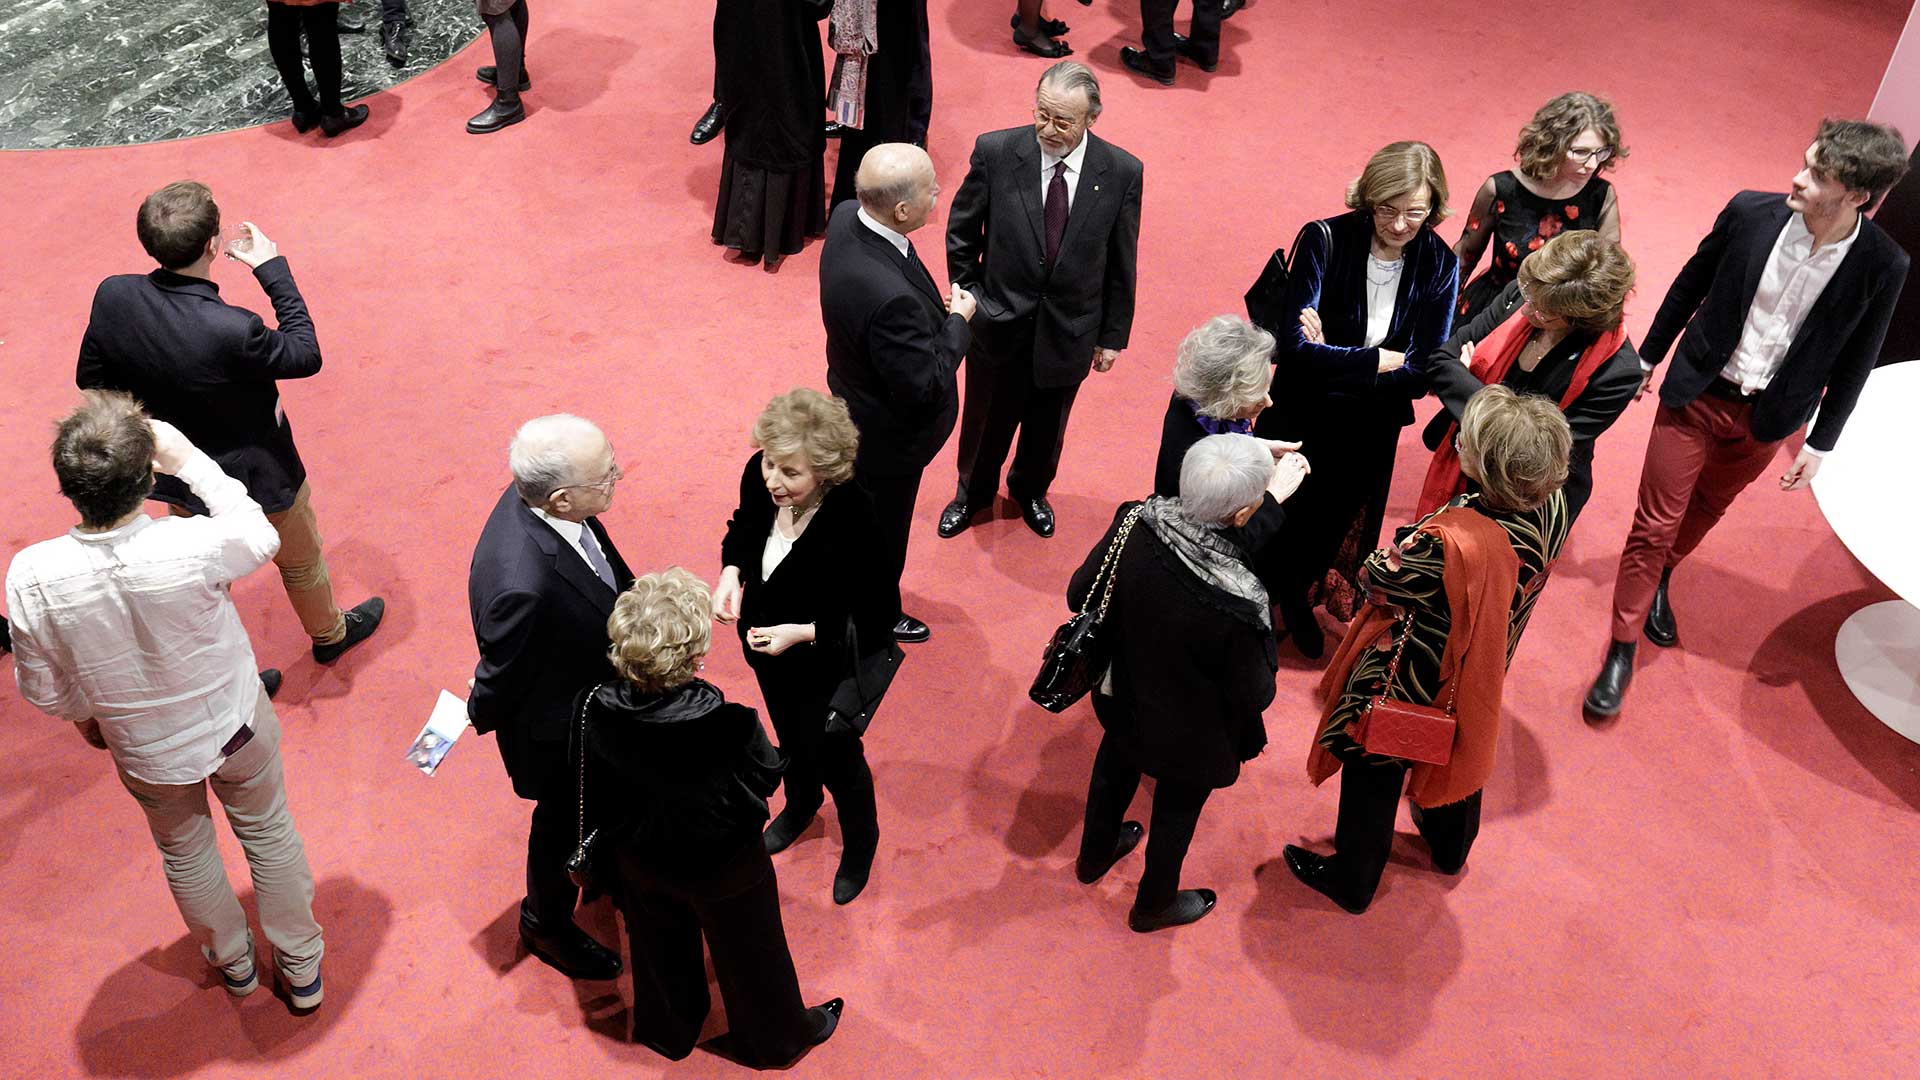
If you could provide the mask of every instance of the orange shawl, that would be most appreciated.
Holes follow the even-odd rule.
[[[1443,546],[1443,584],[1450,609],[1451,629],[1442,654],[1436,700],[1444,700],[1455,683],[1457,728],[1451,761],[1443,766],[1414,762],[1408,794],[1422,808],[1432,808],[1460,801],[1482,788],[1492,773],[1499,732],[1510,619],[1521,564],[1504,527],[1466,507],[1451,507],[1432,518],[1423,529],[1438,534]],[[1340,762],[1318,741],[1364,651],[1388,633],[1394,621],[1388,609],[1369,604],[1354,621],[1319,686],[1324,708],[1315,732],[1308,761],[1308,777],[1317,786],[1340,768]]]

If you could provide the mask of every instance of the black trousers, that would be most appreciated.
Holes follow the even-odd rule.
[[[918,24],[919,48],[910,79],[908,103],[909,111],[906,141],[925,147],[930,124],[933,91],[931,68],[930,29],[926,0],[913,0]]]
[[[1143,27],[1143,44],[1156,70],[1171,70],[1175,64],[1174,29],[1173,18],[1179,0],[1141,0]],[[1190,44],[1211,62],[1217,61],[1222,18],[1217,0],[1193,0],[1191,24],[1188,36]]]
[[[1345,895],[1361,903],[1371,902],[1386,865],[1394,833],[1395,816],[1407,772],[1406,766],[1392,761],[1369,764],[1358,754],[1342,758],[1340,799],[1333,862]],[[1429,846],[1435,868],[1445,873],[1456,873],[1463,867],[1480,827],[1481,794],[1477,792],[1460,802],[1427,811],[1414,807],[1413,820]]]
[[[782,815],[806,820],[819,811],[826,793],[832,794],[841,826],[843,842],[847,850],[872,854],[878,842],[877,806],[872,774],[864,753],[863,739],[851,734],[826,734],[824,728],[828,701],[839,676],[833,673],[813,671],[803,666],[808,658],[804,647],[797,657],[791,653],[762,662],[755,671],[781,750],[789,755],[789,765],[782,779],[786,800]]]
[[[324,3],[308,6],[294,6],[267,0],[267,28],[269,52],[288,92],[295,112],[311,114],[316,111],[331,116],[340,114],[344,108],[341,97],[342,63],[337,24],[339,3]],[[309,90],[299,42],[304,31],[308,47],[308,58],[313,69],[315,89]]]
[[[580,893],[566,871],[566,863],[578,845],[578,776],[567,767],[565,743],[557,743],[554,750],[555,758],[540,786],[530,823],[526,868],[527,909],[542,926],[564,928],[571,924]]]
[[[775,871],[757,836],[716,871],[695,877],[665,874],[640,865],[623,853],[620,859],[622,910],[629,940],[634,998],[632,1038],[677,1061],[693,1050],[710,1007],[702,939],[711,955],[729,1026],[729,1052],[746,1063],[765,1067],[789,1063],[813,1042],[817,1025],[804,1006],[784,931]]]
[[[918,469],[902,474],[876,474],[856,466],[858,479],[873,500],[879,533],[878,538],[879,555],[883,559],[882,578],[889,583],[894,611],[900,612],[899,582],[904,573],[917,494],[924,470]]]
[[[1180,871],[1202,809],[1212,789],[1167,779],[1156,780],[1146,846],[1144,872],[1136,893],[1135,909],[1148,915],[1162,910],[1172,903],[1178,888]],[[1087,800],[1080,857],[1083,861],[1098,862],[1109,856],[1116,845],[1126,810],[1139,785],[1142,772],[1109,734],[1104,735],[1094,762]],[[1096,710],[1103,699],[1095,695]]]
[[[1006,360],[996,363],[980,363],[970,358],[965,365],[965,392],[958,444],[958,496],[974,509],[988,507],[998,489],[1001,470],[1018,430],[1018,445],[1007,478],[1008,493],[1017,500],[1044,498],[1055,479],[1069,415],[1080,384],[1050,388],[1035,387],[1030,360]]]

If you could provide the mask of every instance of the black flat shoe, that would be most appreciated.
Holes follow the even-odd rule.
[[[787,849],[811,825],[815,815],[809,813],[804,820],[798,820],[788,815],[784,811],[772,820],[763,834],[763,847],[768,855],[777,854]]]
[[[1078,859],[1076,863],[1076,877],[1083,884],[1093,884],[1102,878],[1118,861],[1137,847],[1144,835],[1144,827],[1140,822],[1130,820],[1123,822],[1113,850],[1105,861],[1096,865]]]
[[[1329,858],[1295,845],[1286,845],[1283,851],[1283,858],[1289,870],[1304,884],[1325,896],[1347,912],[1357,915],[1364,913],[1371,900],[1357,902],[1344,894],[1334,882],[1335,875]]]
[[[720,133],[724,125],[725,113],[721,104],[715,100],[696,122],[690,134],[690,142],[695,145],[701,145],[711,141]]]
[[[1023,520],[1033,532],[1043,538],[1051,538],[1055,530],[1055,514],[1049,502],[1044,498],[1021,500],[1020,504]]]
[[[1129,912],[1128,921],[1129,928],[1138,933],[1146,933],[1193,923],[1209,914],[1217,902],[1217,894],[1212,890],[1204,888],[1178,891],[1173,901],[1159,912],[1144,915],[1136,909]]]
[[[293,111],[291,115],[291,122],[296,131],[303,134],[308,132],[321,123],[321,115],[317,108],[309,113],[298,110]]]
[[[1217,70],[1218,63],[1217,54],[1211,61],[1184,35],[1174,34],[1175,50],[1178,55],[1187,59],[1206,72],[1211,73]]]
[[[1223,21],[1229,18],[1244,6],[1244,0],[1220,0],[1220,16]]]
[[[1672,647],[1677,643],[1677,624],[1669,599],[1669,581],[1672,572],[1670,568],[1663,572],[1643,627],[1646,638],[1657,646]]]
[[[330,138],[335,137],[364,123],[369,118],[370,110],[367,105],[361,104],[344,109],[341,113],[330,116],[324,115],[320,118],[320,124],[323,134]]]
[[[378,627],[384,615],[384,601],[378,596],[368,599],[344,614],[346,634],[341,641],[328,645],[314,644],[312,653],[316,662],[329,665],[351,648],[370,637]]]
[[[1029,36],[1016,27],[1012,32],[1013,42],[1023,51],[1045,58],[1061,58],[1072,54],[1072,49],[1066,42],[1052,38],[1044,32],[1036,36]]]
[[[970,526],[972,518],[976,512],[964,499],[956,497],[943,510],[937,523],[937,535],[943,538],[950,538],[964,531]]]
[[[1583,701],[1583,710],[1589,723],[1606,720],[1617,715],[1622,709],[1625,691],[1631,682],[1637,642],[1611,642],[1601,670]]]
[[[915,618],[903,614],[897,622],[893,632],[895,640],[902,643],[923,643],[930,639],[930,628],[923,622]]]
[[[466,129],[470,134],[490,134],[522,121],[525,117],[525,110],[516,92],[511,94],[505,91],[496,90],[495,101],[467,122]]]
[[[1051,37],[1060,37],[1068,33],[1070,29],[1069,25],[1059,19],[1040,19],[1037,24],[1040,32]],[[1020,26],[1020,19],[1017,12],[1010,17],[1010,28],[1018,30]]]
[[[493,65],[487,65],[476,68],[476,78],[481,82],[488,85],[495,85],[497,78],[497,67]],[[524,65],[517,89],[518,92],[525,92],[531,89],[530,77]]]
[[[1154,67],[1150,58],[1144,51],[1130,46],[1123,46],[1120,51],[1120,58],[1123,66],[1164,86],[1174,85],[1175,77],[1172,69],[1162,72]]]

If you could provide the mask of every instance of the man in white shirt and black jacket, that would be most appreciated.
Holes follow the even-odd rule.
[[[1616,576],[1610,651],[1583,704],[1589,721],[1618,715],[1631,675],[1638,634],[1664,647],[1677,643],[1677,624],[1667,596],[1672,569],[1695,549],[1740,491],[1764,472],[1782,443],[1819,411],[1819,418],[1778,485],[1787,492],[1805,487],[1835,444],[1878,355],[1909,267],[1909,256],[1865,215],[1900,180],[1908,164],[1901,133],[1886,124],[1830,119],[1823,122],[1787,195],[1746,191],[1732,199],[1672,285],[1639,349],[1648,376],[1677,339],[1673,364],[1663,383],[1640,484],[1636,512]]]

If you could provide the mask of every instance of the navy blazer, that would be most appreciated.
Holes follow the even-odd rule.
[[[857,469],[864,474],[901,476],[923,469],[946,443],[959,415],[955,374],[971,339],[966,320],[945,311],[945,298],[920,260],[903,258],[895,246],[857,219],[858,202],[848,201],[833,209],[820,259],[820,301],[827,338],[828,386],[846,402],[860,436]]]
[[[979,306],[972,323],[975,362],[1023,360],[1030,351],[1034,385],[1044,388],[1076,385],[1088,376],[1096,347],[1123,351],[1128,346],[1135,303],[1136,261],[1144,168],[1138,159],[1089,132],[1066,229],[1053,264],[1046,263],[1040,144],[1031,125],[982,134],[976,142],[965,179],[950,203],[947,241],[948,277],[974,294]]]
[[[470,615],[480,655],[466,711],[477,733],[495,732],[501,755],[518,796],[538,799],[556,769],[567,764],[567,742],[580,693],[596,684],[617,678],[609,660],[607,622],[617,596],[551,526],[534,514],[510,483],[490,515],[473,552],[469,581]],[[597,538],[621,591],[633,583],[633,575],[596,517],[584,522]]]
[[[1297,239],[1280,310],[1291,315],[1284,326],[1268,327],[1278,339],[1273,397],[1283,416],[1301,409],[1315,409],[1328,395],[1369,403],[1396,418],[1402,427],[1413,422],[1412,402],[1426,393],[1426,357],[1444,342],[1451,331],[1457,288],[1457,258],[1430,228],[1422,228],[1406,247],[1394,313],[1387,337],[1377,347],[1362,347],[1367,321],[1366,274],[1373,236],[1371,213],[1357,210],[1326,220],[1327,231],[1310,222]],[[1313,307],[1321,318],[1325,343],[1308,342],[1297,320],[1300,310]],[[1407,365],[1393,373],[1377,374],[1380,348],[1406,353]]]
[[[1752,404],[1751,429],[1754,439],[1776,442],[1795,432],[1818,408],[1820,418],[1805,443],[1820,451],[1832,450],[1878,357],[1909,267],[1910,257],[1880,227],[1862,217],[1857,238],[1797,331],[1779,372]],[[1660,399],[1667,408],[1684,409],[1714,381],[1737,347],[1762,274],[1778,237],[1792,215],[1783,194],[1743,190],[1726,205],[1712,229],[1676,277],[1642,341],[1641,358],[1657,366],[1678,337],[1673,366],[1661,384]]]
[[[279,329],[269,329],[255,312],[224,303],[214,282],[159,268],[148,274],[110,276],[98,286],[79,353],[75,382],[82,389],[99,388],[126,391],[142,402],[153,417],[171,423],[243,485],[268,514],[288,510],[306,476],[280,403],[275,380],[310,377],[320,371],[322,360],[310,317],[284,257],[276,256],[252,271],[274,306]],[[207,508],[175,477],[157,475],[153,498],[203,514]]]

